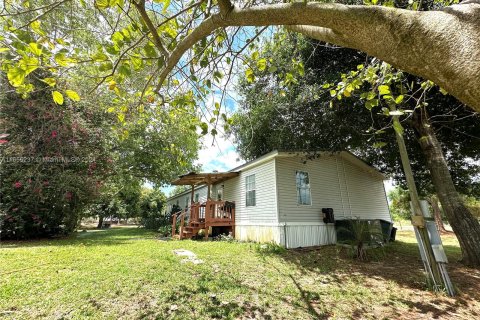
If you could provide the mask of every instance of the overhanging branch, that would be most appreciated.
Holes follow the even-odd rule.
[[[338,4],[310,3],[292,3],[257,6],[244,9],[234,7],[226,14],[221,12],[213,15],[206,19],[180,42],[170,54],[160,75],[157,87],[157,92],[166,78],[188,49],[218,28],[232,26],[253,26],[286,25],[292,30],[299,31],[312,37],[365,52],[410,73],[432,80],[476,110],[480,112],[480,88],[478,74],[480,74],[480,61],[473,61],[472,57],[476,57],[480,51],[480,41],[478,41],[478,30],[480,30],[480,4],[465,4],[452,6],[442,11],[421,12],[377,6],[350,6]],[[230,2],[221,0],[224,13]]]

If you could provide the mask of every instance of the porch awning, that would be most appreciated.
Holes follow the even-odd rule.
[[[216,184],[227,180],[237,176],[240,174],[237,172],[221,172],[203,173],[199,173],[191,172],[181,176],[176,180],[170,183],[173,185],[201,185],[205,184],[210,185]]]

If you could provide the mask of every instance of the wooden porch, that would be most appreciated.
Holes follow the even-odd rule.
[[[181,176],[176,180],[172,182],[172,185],[191,185],[191,204],[178,213],[173,215],[172,228],[172,237],[177,237],[176,230],[177,223],[179,223],[179,232],[178,236],[180,239],[196,237],[201,229],[205,230],[204,235],[206,239],[213,233],[213,228],[226,228],[234,237],[235,227],[235,205],[234,201],[216,200],[211,199],[211,186],[220,183],[234,177],[238,176],[238,172],[227,172],[221,173],[217,172],[209,173],[197,173],[191,172],[191,173]],[[194,202],[195,187],[200,185],[207,185],[207,199],[205,203]]]
[[[235,231],[235,203],[228,201],[215,201],[210,199],[203,203],[192,203],[190,207],[186,208],[177,214],[173,215],[172,228],[172,237],[176,237],[176,226],[179,221],[179,232],[178,237],[181,239],[187,238],[188,239],[197,236],[200,230],[205,230],[204,237],[207,239],[212,232],[214,227],[225,227],[230,230],[233,236]]]

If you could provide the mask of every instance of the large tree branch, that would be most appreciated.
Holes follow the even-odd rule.
[[[230,0],[218,0],[218,7],[219,5],[221,15],[224,16],[228,15],[234,8],[234,6]]]
[[[143,21],[144,21],[148,28],[152,36],[154,44],[161,53],[163,56],[166,60],[169,54],[169,53],[166,48],[165,48],[159,35],[153,23],[147,13],[145,7],[145,1],[143,0],[138,3],[137,4],[134,0],[133,3],[134,5],[141,16]]]
[[[480,5],[474,3],[451,6],[442,11],[419,12],[376,6],[350,6],[338,4],[304,3],[294,3],[258,6],[245,9],[232,8],[228,14],[215,14],[205,20],[177,45],[168,58],[159,78],[161,84],[186,51],[198,41],[212,33],[216,28],[232,26],[301,25],[308,25],[322,28],[291,27],[312,36],[337,44],[363,51],[408,72],[434,81],[459,99],[476,110],[480,112],[480,86],[479,82],[480,68],[479,54],[480,50]]]
[[[337,45],[347,47],[351,46],[350,41],[349,43],[348,38],[338,33],[331,29],[327,28],[305,25],[291,25],[286,27],[288,30],[301,33],[307,37],[315,39],[326,42],[333,43]]]

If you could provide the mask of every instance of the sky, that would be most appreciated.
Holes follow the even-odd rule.
[[[210,172],[217,170],[220,172],[225,172],[243,164],[245,161],[240,159],[240,157],[236,151],[231,139],[226,139],[222,137],[218,136],[213,144],[213,137],[207,136],[202,139],[204,147],[199,152],[199,156],[195,164],[202,165],[202,172]],[[173,187],[165,187],[161,190],[168,196],[173,189]]]

